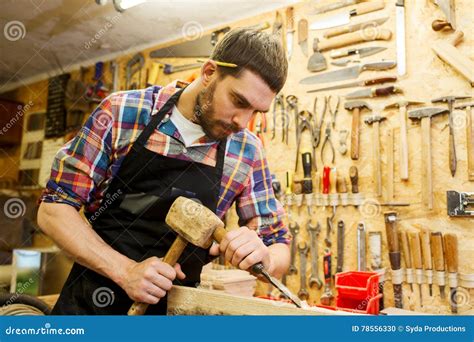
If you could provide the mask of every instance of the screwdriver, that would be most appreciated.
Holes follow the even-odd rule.
[[[304,177],[302,181],[302,192],[303,192],[309,216],[311,217],[311,210],[313,193],[312,174],[312,157],[310,152],[302,153],[302,161]]]
[[[399,235],[400,243],[402,247],[402,251],[403,257],[405,264],[406,280],[407,282],[410,286],[411,292],[413,292],[413,272],[411,258],[410,252],[407,235],[406,231],[399,231]]]
[[[441,298],[445,300],[445,262],[444,257],[443,238],[441,232],[432,232],[431,235],[431,240],[432,250],[431,248],[435,272],[436,270],[437,285],[438,283]]]
[[[288,215],[289,222],[292,219],[291,210],[293,196],[291,188],[292,184],[292,172],[287,170],[286,175],[286,180],[285,199],[285,204]]]

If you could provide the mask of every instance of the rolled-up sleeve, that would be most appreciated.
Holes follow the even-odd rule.
[[[256,145],[256,150],[251,174],[243,191],[236,199],[236,207],[239,218],[239,224],[247,226],[251,228],[256,228],[258,233],[265,245],[268,246],[277,243],[289,244],[291,240],[291,236],[286,226],[283,221],[285,214],[283,207],[275,197],[272,186],[271,176],[262,146],[259,141]]]
[[[53,162],[50,177],[42,194],[39,201],[61,203],[68,204],[78,209],[91,201],[91,196],[99,184],[105,179],[112,154],[112,129],[114,125],[113,104],[112,95],[102,101],[89,117],[84,125],[75,137],[64,145],[57,153]]]

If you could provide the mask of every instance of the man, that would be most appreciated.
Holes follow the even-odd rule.
[[[196,286],[203,265],[221,252],[232,265],[246,270],[260,261],[272,275],[281,276],[289,265],[289,233],[281,221],[284,213],[272,190],[270,174],[260,141],[245,128],[252,116],[268,110],[275,95],[285,84],[287,73],[287,62],[281,45],[276,37],[250,29],[238,29],[229,32],[216,46],[211,58],[202,66],[200,77],[187,86],[177,82],[162,88],[156,86],[141,90],[124,91],[110,95],[95,110],[75,138],[68,142],[56,155],[47,187],[42,196],[38,216],[38,224],[58,245],[76,260],[52,314],[125,314],[134,300],[151,304],[146,314],[164,314],[163,298],[174,283],[189,286]],[[163,222],[172,202],[177,196],[185,196],[199,201],[222,218],[235,200],[241,227],[228,232],[220,245],[214,244],[208,251],[189,245],[174,268],[160,261],[177,235]],[[88,223],[77,212],[82,206]]]

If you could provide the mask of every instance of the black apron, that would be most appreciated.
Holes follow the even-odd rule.
[[[150,121],[125,157],[116,176],[112,180],[101,203],[100,209],[95,213],[87,216],[94,229],[112,248],[138,262],[153,256],[163,257],[176,237],[176,233],[165,223],[165,217],[173,201],[180,195],[197,200],[215,213],[216,209],[223,169],[226,141],[219,142],[215,167],[195,162],[169,158],[146,149],[145,145],[150,136],[177,102],[182,90],[176,92]],[[133,303],[124,290],[111,280],[75,262],[59,298],[51,314],[95,314],[124,315]],[[202,267],[212,259],[207,250],[189,244],[178,261],[187,277],[182,281],[175,279],[174,284],[189,286],[195,286],[199,283]],[[145,314],[166,314],[166,301],[164,297],[157,305],[151,305]]]

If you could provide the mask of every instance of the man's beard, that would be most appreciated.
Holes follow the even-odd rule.
[[[215,91],[217,85],[217,81],[213,81],[210,85],[199,93],[196,100],[195,109],[194,121],[201,126],[205,134],[212,140],[222,140],[226,138],[231,134],[240,131],[240,128],[234,124],[230,124],[215,118],[215,112],[213,104],[213,99]]]

